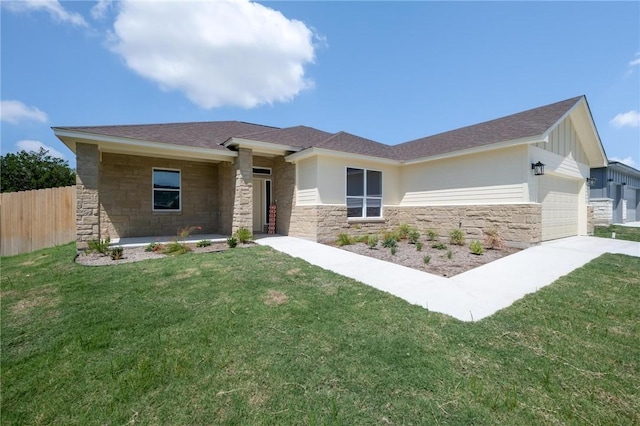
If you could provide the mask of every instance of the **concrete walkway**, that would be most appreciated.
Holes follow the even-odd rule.
[[[519,252],[450,278],[446,278],[306,240],[289,237],[275,236],[260,238],[256,242],[261,245],[265,245],[323,268],[354,279],[377,289],[390,293],[407,301],[433,311],[449,315],[463,321],[479,320],[507,307],[525,295],[536,291],[606,252],[619,253],[640,257],[640,243],[627,241],[590,237],[572,237],[545,243]]]

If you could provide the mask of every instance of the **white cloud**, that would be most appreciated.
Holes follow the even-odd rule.
[[[640,65],[640,52],[638,52],[637,54],[636,52],[636,57],[634,60],[630,61],[628,65],[631,67],[637,66]]]
[[[35,140],[21,140],[16,143],[16,146],[21,150],[38,152],[42,147],[49,152],[47,153],[53,157],[64,159],[66,159],[62,153],[51,147],[46,145],[39,141]]]
[[[640,127],[640,113],[634,110],[632,110],[625,113],[621,113],[616,115],[610,122],[613,126],[618,128],[627,126],[632,127]]]
[[[611,161],[615,161],[628,165],[628,166],[636,168],[637,167],[636,163],[631,156],[624,158],[614,157],[616,156],[608,158]]]
[[[238,106],[249,108],[263,104],[288,101],[314,84],[304,76],[304,66],[314,61],[313,33],[303,22],[288,19],[279,12],[260,4],[242,0],[183,2],[161,1],[139,1],[125,0],[120,4],[111,39],[111,49],[124,58],[128,67],[140,75],[158,83],[163,90],[179,90],[197,105],[207,109],[222,106]]]
[[[46,113],[35,107],[30,107],[19,101],[13,100],[0,101],[0,117],[1,121],[5,121],[14,124],[24,120],[29,120],[41,122],[47,122],[48,118]]]
[[[91,14],[93,18],[99,20],[99,19],[103,19],[106,15],[108,10],[111,6],[113,2],[112,0],[98,0],[97,4],[91,9]]]
[[[67,11],[58,0],[21,0],[19,1],[2,1],[2,5],[9,10],[15,12],[46,11],[55,21],[62,22],[68,22],[74,25],[84,27],[88,27],[88,25],[84,18],[79,13]]]

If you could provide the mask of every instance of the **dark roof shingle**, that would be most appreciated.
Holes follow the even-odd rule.
[[[541,135],[551,127],[579,101],[584,97],[580,96],[552,104],[481,123],[427,137],[421,138],[394,146],[394,152],[397,159],[408,160],[432,156],[457,151],[534,136]]]
[[[237,121],[218,121],[212,122],[171,123],[161,124],[129,125],[98,126],[80,127],[55,127],[58,129],[89,133],[107,136],[174,144],[188,146],[227,150],[221,144],[231,137],[254,133],[261,131],[277,129],[273,127]]]

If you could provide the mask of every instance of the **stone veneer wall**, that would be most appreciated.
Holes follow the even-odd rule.
[[[289,235],[325,242],[335,241],[339,233],[346,232],[352,235],[365,235],[369,233],[381,233],[405,223],[415,227],[423,234],[426,229],[433,229],[443,238],[447,238],[450,231],[459,227],[465,231],[468,239],[483,239],[483,230],[496,229],[508,246],[526,248],[541,241],[541,204],[520,204],[452,206],[427,206],[415,207],[385,206],[383,220],[348,222],[346,216],[346,206],[296,206],[293,210]]]
[[[607,198],[598,198],[589,200],[590,207],[593,209],[593,222],[595,226],[608,225],[612,223],[613,217],[613,199]]]
[[[594,233],[595,222],[594,213],[594,207],[588,204],[587,209],[587,235],[593,235]]]
[[[103,238],[108,236],[112,238],[121,237],[175,235],[179,228],[190,226],[201,226],[202,230],[193,233],[217,233],[219,229],[218,222],[220,214],[217,200],[219,175],[217,164],[108,153],[103,153],[100,177],[100,231]],[[181,170],[181,198],[182,208],[180,212],[153,212],[152,207],[152,171],[153,167],[177,169]]]
[[[284,157],[275,157],[272,162],[273,188],[273,200],[276,204],[276,233],[283,235],[289,235],[292,217],[293,203],[293,199],[295,191],[295,183],[296,173],[294,164],[285,162]]]
[[[236,231],[240,228],[253,229],[253,156],[252,149],[240,148],[233,165],[234,177],[235,181],[234,188],[233,212],[232,225],[232,232]]]
[[[234,210],[233,206],[235,195],[235,191],[234,166],[229,162],[222,162],[218,164],[218,199],[219,223],[218,232],[224,235],[232,235],[233,218]]]
[[[77,143],[76,148],[77,163],[76,188],[77,205],[76,210],[76,240],[78,249],[86,249],[88,246],[88,241],[100,238],[100,204],[99,194],[100,154],[97,145]]]

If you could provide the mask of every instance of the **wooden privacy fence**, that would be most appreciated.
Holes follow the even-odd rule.
[[[76,186],[7,193],[0,194],[0,256],[6,256],[29,252],[74,241],[76,237]]]

